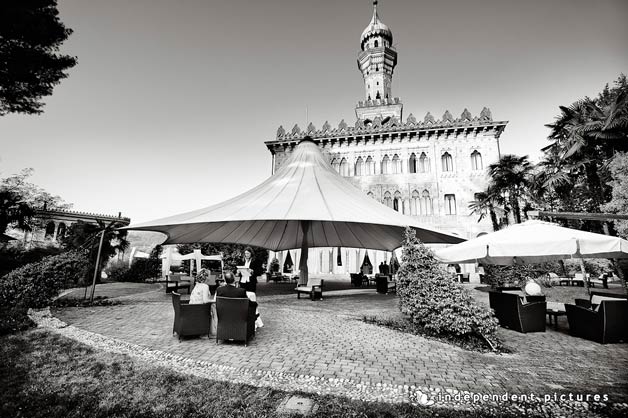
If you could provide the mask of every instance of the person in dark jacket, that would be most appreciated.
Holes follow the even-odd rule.
[[[247,297],[245,289],[241,288],[235,287],[235,278],[232,272],[224,272],[225,285],[218,287],[216,293],[217,296],[227,297],[234,298],[243,298]]]
[[[255,258],[253,254],[253,250],[249,247],[247,247],[244,252],[244,258],[238,268],[244,268],[248,269],[249,276],[244,275],[241,273],[239,273],[240,279],[239,283],[240,287],[248,291],[255,293],[256,291],[257,279],[263,272],[262,261]]]

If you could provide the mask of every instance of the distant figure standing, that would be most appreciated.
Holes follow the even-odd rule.
[[[381,262],[378,268],[378,272],[381,274],[384,274],[383,267],[384,263],[383,265],[383,262]]]
[[[248,269],[250,275],[247,277],[239,273],[240,279],[239,283],[240,287],[247,291],[256,293],[257,277],[263,274],[263,270],[261,260],[256,260],[253,255],[253,250],[249,247],[247,247],[244,252],[244,258],[242,262],[238,267],[244,267]]]
[[[387,275],[391,274],[390,273],[390,268],[386,261],[383,262],[382,270],[382,274]]]

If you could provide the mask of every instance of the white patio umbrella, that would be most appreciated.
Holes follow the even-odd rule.
[[[484,235],[466,242],[435,251],[436,258],[443,263],[469,263],[478,262],[490,264],[505,265],[532,263],[538,263],[552,260],[574,258],[580,259],[580,265],[583,275],[586,274],[582,258],[628,258],[628,241],[620,238],[562,227],[556,224],[535,220],[531,220],[520,224],[513,225],[502,230]]]
[[[201,242],[234,243],[256,246],[276,251],[299,248],[305,256],[300,259],[301,280],[307,277],[307,249],[311,247],[347,247],[377,249],[391,251],[401,245],[404,228],[410,226],[416,230],[417,237],[426,243],[457,243],[465,240],[424,226],[413,219],[385,206],[366,195],[336,172],[312,140],[304,139],[274,175],[256,187],[227,201],[205,208],[148,222],[128,226],[122,229],[159,231],[169,236],[164,244]]]
[[[190,273],[191,275],[194,269],[198,272],[200,269],[202,264],[201,263],[202,260],[209,260],[220,261],[221,265],[221,273],[223,269],[224,271],[223,260],[222,255],[206,255],[202,254],[200,249],[194,249],[193,252],[185,255],[182,255],[180,259],[183,260],[190,260]]]

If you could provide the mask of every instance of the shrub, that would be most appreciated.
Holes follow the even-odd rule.
[[[21,329],[29,323],[26,314],[28,308],[41,308],[49,305],[52,301],[67,284],[83,284],[89,274],[89,263],[83,252],[73,251],[53,256],[49,256],[38,262],[25,265],[12,271],[0,279],[0,306],[2,310],[0,318],[0,333],[5,333]]]
[[[435,335],[474,338],[479,338],[487,342],[494,349],[500,344],[496,335],[497,323],[490,310],[478,304],[467,290],[456,282],[438,263],[429,249],[416,239],[414,229],[406,229],[401,266],[398,273],[397,282],[397,290],[401,312],[410,316],[413,322],[427,332]]]
[[[538,277],[541,273],[536,269],[534,265],[529,265],[510,265],[506,266],[494,265],[485,265],[485,281],[493,287],[495,287],[507,285],[519,287],[524,287],[528,280]]]
[[[117,260],[111,262],[104,270],[106,274],[108,279],[114,281],[125,281],[125,277],[128,273],[129,268],[127,263],[121,260]]]
[[[23,266],[27,264],[34,263],[40,261],[45,257],[52,255],[57,255],[64,252],[62,249],[54,246],[42,247],[36,247],[28,250],[20,245],[18,246],[11,246],[0,249],[0,277],[15,269]]]

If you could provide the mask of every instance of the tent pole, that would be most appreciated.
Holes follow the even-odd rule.
[[[307,240],[307,236],[309,229],[310,225],[310,221],[300,221],[303,236],[301,248],[301,255],[299,265],[299,285],[307,286],[308,276],[308,266],[307,266],[309,246]]]
[[[97,275],[99,271],[99,266],[102,248],[104,239],[105,232],[104,228],[101,232],[101,236],[98,249],[96,262],[92,285],[91,290],[90,303],[93,303],[94,296],[97,277]]]

